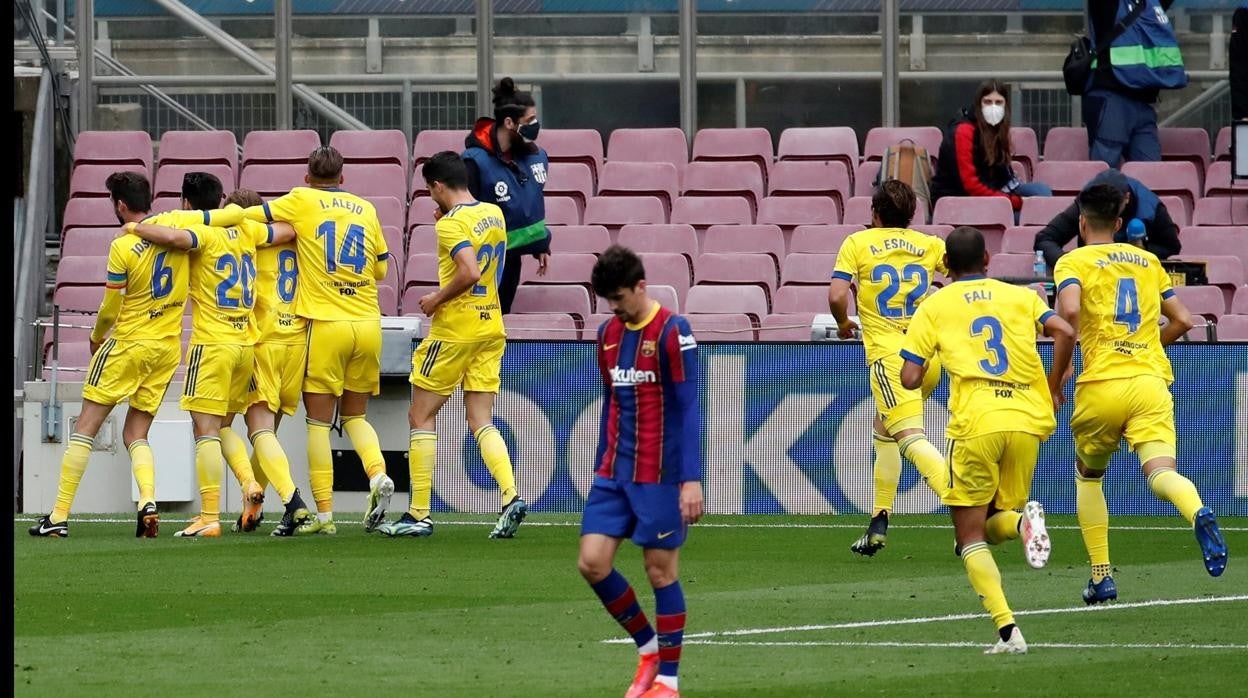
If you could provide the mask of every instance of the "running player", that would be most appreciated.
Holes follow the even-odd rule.
[[[677,675],[686,616],[685,598],[678,577],[678,556],[689,526],[702,516],[697,344],[686,321],[647,296],[643,262],[629,249],[612,245],[594,265],[591,282],[596,294],[606,299],[615,316],[598,329],[598,361],[604,388],[595,478],[584,507],[578,568],[607,610],[632,637],[639,649],[639,663],[626,697],[665,698],[679,696]],[[628,581],[614,567],[615,552],[626,537],[642,548],[645,567],[655,596],[657,629],[648,622]]]
[[[106,290],[90,340],[93,355],[83,389],[82,407],[62,460],[57,497],[53,510],[28,530],[32,536],[68,537],[68,514],[87,464],[99,429],[117,404],[128,399],[129,407],[123,427],[123,440],[130,454],[132,469],[139,491],[136,537],[157,537],[159,520],[155,499],[154,455],[147,441],[149,429],[180,360],[181,323],[190,277],[187,255],[179,250],[152,244],[128,232],[112,240],[108,257]],[[150,215],[151,187],[145,175],[132,172],[116,172],[107,178],[106,185],[118,219],[122,224],[135,223]]]
[[[1124,437],[1138,457],[1150,487],[1157,497],[1173,504],[1193,528],[1209,575],[1217,577],[1226,569],[1227,548],[1212,510],[1205,506],[1192,482],[1177,472],[1173,399],[1167,387],[1173,380],[1172,368],[1163,348],[1184,335],[1192,326],[1191,315],[1174,293],[1169,277],[1154,254],[1132,245],[1112,241],[1122,222],[1123,194],[1111,185],[1088,187],[1079,196],[1081,238],[1088,244],[1062,256],[1055,268],[1059,312],[1080,332],[1084,361],[1075,391],[1075,409],[1071,422],[1077,455],[1076,498],[1078,520],[1091,563],[1092,576],[1082,595],[1088,605],[1117,598],[1117,589],[1110,572],[1107,506],[1101,483],[1110,459]],[[1158,328],[1162,314],[1168,321],[1164,328]]]
[[[921,388],[910,391],[896,383],[902,366],[898,353],[908,324],[925,295],[936,272],[945,273],[943,240],[908,228],[916,210],[916,195],[907,184],[893,179],[880,184],[872,198],[872,228],[850,235],[839,249],[829,291],[829,305],[838,325],[838,337],[849,340],[860,327],[847,316],[852,281],[857,280],[857,310],[862,322],[862,338],[869,370],[869,380],[877,411],[873,424],[874,460],[874,505],[868,530],[850,547],[853,552],[869,557],[885,547],[889,520],[900,478],[902,455],[913,463],[936,494],[941,495],[945,469],[943,456],[925,437],[922,404],[940,380],[939,363],[933,363]]]
[[[942,500],[950,507],[958,549],[971,584],[998,629],[999,638],[986,654],[1024,654],[1028,649],[1005,598],[998,569],[988,545],[1022,537],[1026,560],[1034,569],[1046,565],[1051,548],[1040,503],[1028,500],[1040,444],[1055,430],[1055,413],[1061,398],[1060,382],[1073,354],[1074,330],[1031,290],[984,277],[989,259],[982,234],[976,228],[960,227],[947,236],[945,261],[954,282],[931,296],[918,309],[911,322],[899,355],[904,359],[899,382],[910,391],[921,387],[927,361],[939,352],[951,377],[950,418],[946,434],[949,444],[948,488]],[[1036,345],[1037,325],[1054,340],[1054,364],[1047,381]]]
[[[389,253],[374,206],[364,199],[341,189],[343,158],[332,146],[321,146],[308,155],[307,187],[298,187],[278,199],[245,210],[245,217],[264,222],[283,221],[291,223],[296,233],[298,267],[295,313],[308,321],[306,374],[302,386],[307,417],[309,474],[318,516],[298,529],[299,534],[333,534],[333,462],[329,436],[335,410],[369,477],[370,491],[363,527],[370,532],[382,523],[395,485],[387,475],[377,434],[365,418],[369,397],[379,393],[382,336],[376,284],[387,276]]]
[[[432,198],[442,212],[437,222],[440,289],[419,299],[421,310],[432,319],[430,332],[412,355],[409,462],[411,487],[409,510],[394,522],[381,525],[378,530],[389,536],[428,536],[433,534],[433,522],[430,517],[432,476],[436,462],[436,414],[457,387],[463,386],[466,417],[486,465],[500,487],[500,516],[489,538],[512,538],[528,512],[526,503],[517,493],[512,465],[503,437],[492,422],[493,403],[500,387],[501,364],[505,348],[505,334],[497,290],[506,257],[506,230],[502,211],[496,205],[477,201],[468,190],[468,170],[461,156],[451,151],[443,151],[424,162],[422,173]]]

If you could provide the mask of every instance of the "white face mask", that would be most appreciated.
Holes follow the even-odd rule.
[[[987,105],[982,107],[982,112],[985,122],[991,126],[995,126],[1001,123],[1005,117],[1005,109],[1004,105]]]

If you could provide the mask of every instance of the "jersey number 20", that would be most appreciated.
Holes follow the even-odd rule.
[[[253,282],[256,275],[254,261],[251,255],[243,255],[241,259],[227,253],[219,258],[216,265],[216,270],[226,272],[226,276],[218,285],[216,290],[217,304],[219,308],[240,308],[240,298],[230,297],[230,292],[237,286],[241,285],[241,305],[245,308],[251,308],[254,304]]]

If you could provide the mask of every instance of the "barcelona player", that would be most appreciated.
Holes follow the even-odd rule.
[[[99,429],[117,404],[130,401],[123,428],[123,440],[128,450],[139,493],[136,537],[157,537],[159,516],[156,506],[154,457],[146,436],[180,361],[182,319],[190,277],[187,255],[180,250],[151,243],[127,232],[113,240],[108,254],[106,291],[90,339],[92,357],[83,389],[82,407],[61,463],[57,498],[53,510],[28,530],[33,537],[68,537],[68,513],[87,465]],[[148,217],[152,198],[150,184],[144,175],[132,172],[113,172],[105,183],[119,222],[127,225]]]
[[[1082,596],[1091,605],[1118,597],[1111,571],[1108,541],[1108,511],[1101,480],[1123,437],[1139,459],[1150,488],[1158,498],[1172,503],[1193,528],[1208,574],[1218,577],[1226,567],[1227,548],[1212,510],[1204,505],[1193,483],[1177,471],[1173,399],[1168,388],[1174,377],[1163,347],[1183,336],[1193,326],[1190,313],[1175,295],[1168,275],[1154,254],[1129,244],[1113,242],[1114,233],[1121,227],[1122,193],[1110,185],[1088,187],[1079,196],[1081,238],[1089,244],[1063,255],[1055,267],[1059,311],[1080,333],[1084,365],[1075,387],[1075,408],[1071,423],[1077,454],[1076,493],[1077,516],[1093,573]],[[1167,318],[1166,327],[1159,328],[1160,316]]]
[[[873,421],[874,461],[874,502],[869,529],[850,547],[853,552],[870,557],[885,546],[889,519],[900,479],[902,455],[913,462],[930,487],[940,496],[944,470],[944,457],[925,437],[922,404],[940,380],[939,364],[932,364],[920,389],[910,390],[896,383],[902,365],[898,352],[907,327],[937,272],[944,273],[944,243],[940,238],[909,229],[917,204],[913,190],[903,182],[892,180],[881,183],[872,198],[873,227],[850,235],[839,249],[829,291],[829,306],[838,324],[838,337],[849,340],[860,326],[847,317],[851,283],[857,280],[857,304],[876,415]]]
[[[333,534],[333,463],[329,435],[335,410],[368,475],[370,490],[363,528],[370,533],[383,521],[395,485],[388,476],[377,433],[366,420],[368,398],[379,393],[382,336],[377,286],[387,275],[389,253],[374,206],[363,198],[343,190],[343,157],[333,146],[321,146],[309,154],[306,187],[298,187],[278,199],[245,210],[244,217],[265,222],[283,221],[291,224],[296,232],[298,269],[294,313],[308,321],[306,374],[302,386],[308,429],[309,474],[318,516],[297,529],[298,534]]]
[[[436,462],[436,414],[456,388],[463,387],[466,418],[485,463],[500,488],[500,516],[489,538],[512,538],[526,515],[527,505],[517,492],[512,465],[504,439],[492,420],[494,400],[500,388],[501,365],[505,347],[505,333],[497,289],[506,257],[507,234],[502,211],[494,204],[476,201],[468,189],[468,170],[462,158],[452,151],[442,151],[423,163],[422,174],[441,215],[436,222],[438,245],[440,288],[419,299],[421,310],[432,319],[430,332],[413,353],[411,383],[409,462],[411,487],[409,510],[393,522],[384,524],[377,529],[388,536],[432,536],[434,523],[430,517],[432,476]]]
[[[1026,654],[1027,646],[1004,596],[1000,574],[988,545],[1022,537],[1026,560],[1035,569],[1046,565],[1051,549],[1041,504],[1028,500],[1040,444],[1056,429],[1055,412],[1061,400],[1060,382],[1073,354],[1074,332],[1034,291],[984,277],[989,258],[981,231],[962,226],[947,236],[945,263],[954,282],[929,297],[916,311],[899,354],[904,361],[899,380],[908,391],[920,388],[929,359],[939,352],[951,378],[950,421],[947,427],[949,465],[943,502],[950,507],[958,550],[970,581],[998,630],[998,640],[986,654]],[[1047,380],[1036,345],[1037,327],[1054,339],[1054,362]]]
[[[591,270],[594,293],[606,299],[615,316],[598,329],[598,362],[604,386],[595,476],[583,510],[578,568],[609,613],[633,638],[640,654],[637,670],[625,696],[659,698],[679,696],[678,673],[687,608],[678,576],[679,549],[686,540],[687,528],[701,517],[704,508],[701,481],[697,344],[686,320],[647,296],[644,266],[638,256],[629,249],[611,245]],[[656,625],[650,625],[630,584],[614,566],[615,554],[624,538],[641,547],[656,606]]]

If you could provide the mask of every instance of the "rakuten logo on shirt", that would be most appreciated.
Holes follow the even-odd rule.
[[[618,387],[634,386],[639,384],[652,383],[658,382],[657,372],[645,370],[637,370],[636,368],[622,369],[617,366],[611,369],[611,377],[613,386]]]

